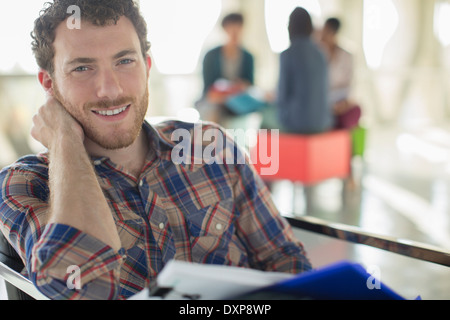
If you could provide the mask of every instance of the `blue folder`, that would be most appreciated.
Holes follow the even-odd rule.
[[[361,265],[348,262],[342,262],[317,270],[305,273],[265,288],[237,298],[250,300],[259,299],[301,299],[324,300],[406,300],[380,281],[380,286],[377,288],[370,289],[371,276]]]
[[[227,99],[226,104],[227,108],[233,113],[237,115],[243,115],[261,110],[266,106],[265,102],[254,97],[250,94],[246,93],[244,93],[237,95],[233,96]]]

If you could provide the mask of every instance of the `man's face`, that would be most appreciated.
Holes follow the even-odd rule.
[[[148,108],[148,77],[150,65],[149,57],[148,64],[142,55],[139,39],[133,25],[129,19],[123,17],[114,25],[99,27],[84,21],[79,29],[69,29],[64,22],[56,29],[56,37],[54,42],[55,54],[54,64],[55,70],[52,80],[54,95],[63,105],[66,109],[82,126],[86,137],[103,148],[111,150],[128,147],[133,143],[139,134]]]
[[[241,38],[243,30],[243,25],[239,23],[229,23],[224,26],[224,29],[228,37],[228,41],[233,44],[235,45],[239,45],[241,41]]]
[[[336,33],[333,29],[326,25],[325,25],[322,31],[321,38],[322,42],[323,42],[328,45],[332,45],[335,44],[336,40]]]

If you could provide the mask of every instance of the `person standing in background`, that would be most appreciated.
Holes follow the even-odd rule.
[[[289,34],[292,45],[280,55],[280,73],[278,86],[277,101],[278,115],[282,131],[303,134],[313,134],[327,131],[333,128],[333,115],[328,96],[329,87],[328,72],[328,64],[324,53],[312,39],[313,28],[311,16],[304,8],[298,7],[290,14],[289,27]]]

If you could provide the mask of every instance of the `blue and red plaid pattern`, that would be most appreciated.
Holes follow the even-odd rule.
[[[209,164],[194,161],[178,164],[171,159],[172,152],[178,141],[172,141],[172,134],[179,128],[194,134],[195,125],[173,121],[154,126],[144,123],[143,129],[148,135],[151,146],[145,166],[140,177],[136,179],[106,158],[93,158],[92,163],[95,168],[99,182],[112,212],[123,247],[118,253],[91,235],[86,234],[69,226],[46,223],[49,210],[48,164],[49,160],[47,153],[25,157],[0,172],[1,197],[0,214],[0,228],[26,264],[25,272],[42,293],[53,299],[125,299],[147,287],[169,260],[174,259],[209,264],[218,264],[292,273],[298,273],[312,269],[302,245],[294,236],[286,220],[280,216],[272,201],[270,193],[251,165],[227,162]],[[67,269],[71,266],[79,266],[82,286],[81,290],[69,289],[66,283],[69,275]],[[235,144],[223,143],[224,148],[232,147],[236,158],[240,154]],[[196,139],[191,140],[192,151],[201,143],[203,148],[205,143]],[[211,124],[203,124],[201,133],[209,129],[221,130]],[[193,152],[185,156],[195,156]]]

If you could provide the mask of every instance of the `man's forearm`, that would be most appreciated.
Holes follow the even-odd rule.
[[[51,214],[49,223],[55,223],[68,225],[97,238],[117,251],[121,248],[121,244],[111,212],[97,180],[95,172],[82,142],[64,136],[59,138],[50,149],[50,166],[49,164],[51,202],[50,205]]]

